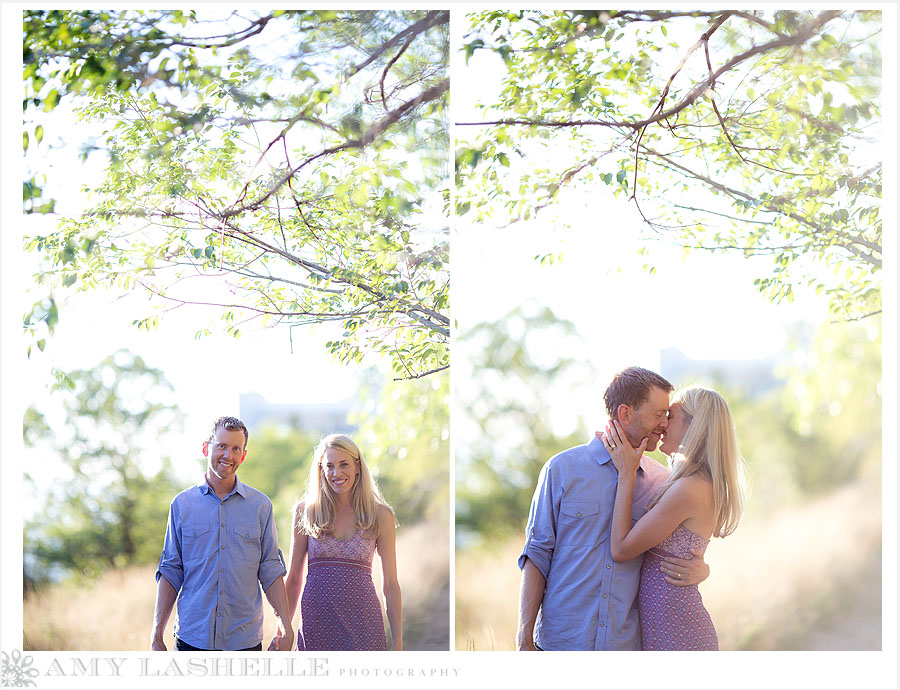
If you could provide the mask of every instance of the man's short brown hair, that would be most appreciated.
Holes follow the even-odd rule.
[[[616,413],[620,405],[625,404],[633,408],[637,408],[649,398],[651,387],[656,387],[669,392],[674,390],[672,384],[660,375],[652,371],[639,367],[629,367],[615,374],[604,394],[604,399],[608,415],[612,419],[616,419]]]
[[[249,439],[249,433],[244,423],[239,418],[228,416],[222,416],[215,420],[210,432],[208,441],[214,441],[216,433],[219,428],[223,428],[229,431],[234,431],[238,430],[242,431],[245,437],[245,441],[244,448],[246,449],[247,443]]]

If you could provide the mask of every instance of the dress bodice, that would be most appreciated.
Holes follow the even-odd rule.
[[[679,558],[689,559],[693,557],[690,549],[695,548],[700,549],[703,554],[709,543],[709,539],[704,539],[681,524],[667,537],[658,545],[650,550],[649,553],[663,557],[672,556]]]
[[[332,535],[325,535],[319,538],[308,537],[308,558],[311,563],[321,559],[336,559],[354,561],[371,565],[374,555],[376,540],[365,536],[361,528],[357,528],[353,536],[346,540],[339,540]]]

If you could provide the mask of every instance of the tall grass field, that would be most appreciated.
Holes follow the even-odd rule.
[[[25,599],[23,614],[23,649],[28,650],[138,651],[149,650],[156,594],[155,565],[107,571],[100,579],[86,584],[61,583],[39,591]],[[412,650],[449,650],[449,529],[447,525],[426,522],[407,528],[399,526],[397,540],[398,576],[401,583],[403,606],[404,648]],[[274,619],[267,601],[263,598],[265,614],[263,649],[267,647],[275,632]],[[382,604],[380,562],[376,554],[372,577]],[[173,612],[165,638],[168,649],[173,648],[172,628],[175,616]],[[295,628],[300,620],[298,613],[294,621]]]
[[[711,569],[710,577],[699,586],[703,600],[712,617],[722,650],[881,650],[881,488],[874,481],[848,486],[827,496],[771,514],[746,520],[731,537],[712,540],[705,558]],[[523,540],[518,539],[470,552],[456,552],[456,650],[514,650],[520,572],[516,564]]]

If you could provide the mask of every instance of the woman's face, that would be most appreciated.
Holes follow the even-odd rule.
[[[681,403],[677,402],[670,405],[668,424],[662,437],[662,441],[659,447],[660,451],[669,456],[673,455],[678,449],[682,442],[689,425],[687,418],[683,412]]]
[[[343,450],[336,448],[328,448],[323,457],[321,463],[326,480],[334,492],[339,494],[349,492],[353,487],[358,477],[359,470],[353,457]]]

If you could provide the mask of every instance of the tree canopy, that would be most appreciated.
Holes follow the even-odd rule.
[[[447,207],[450,198],[446,117],[449,13],[438,11],[102,11],[26,10],[24,14],[25,148],[39,150],[26,158],[29,168],[24,190],[26,212],[50,213],[56,209],[43,166],[53,136],[71,137],[56,116],[65,102],[93,133],[83,145],[84,158],[96,149],[108,157],[105,180],[83,187],[91,202],[81,217],[62,217],[56,231],[27,238],[27,248],[47,258],[38,280],[51,289],[91,290],[100,287],[145,290],[156,299],[156,311],[135,321],[137,327],[152,327],[167,310],[198,304],[216,308],[225,331],[237,337],[248,320],[270,326],[338,322],[344,330],[326,345],[341,361],[360,360],[368,350],[386,354],[399,378],[415,378],[449,366]],[[54,292],[26,317],[26,329],[45,321],[52,331],[58,309]]]
[[[649,238],[663,238],[693,249],[771,256],[771,270],[755,279],[757,287],[773,301],[791,300],[795,286],[806,284],[827,296],[832,316],[840,321],[861,318],[880,311],[880,270],[882,261],[880,111],[880,11],[784,11],[584,10],[547,12],[494,10],[470,15],[462,47],[467,61],[480,50],[495,53],[503,62],[500,93],[481,105],[482,120],[457,123],[457,214],[479,221],[526,221],[554,202],[566,188],[604,186],[630,201]]]

